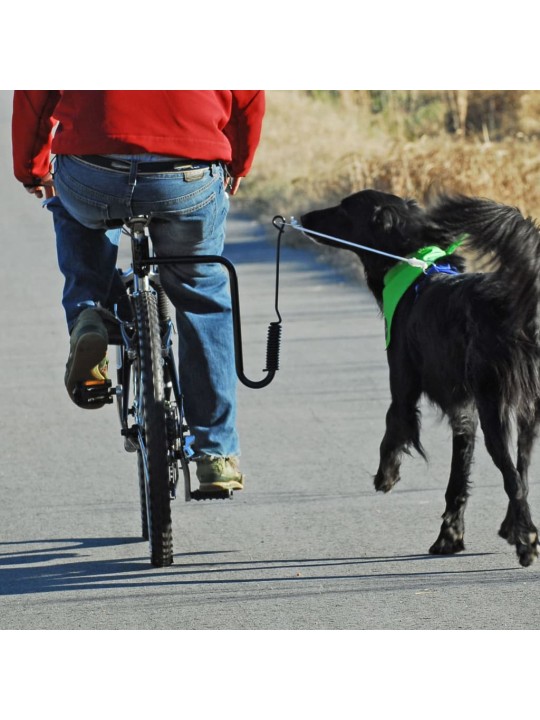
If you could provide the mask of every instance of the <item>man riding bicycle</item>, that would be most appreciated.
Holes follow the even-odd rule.
[[[135,215],[151,214],[150,230],[156,255],[222,255],[225,237],[225,227],[229,204],[226,183],[232,196],[237,192],[241,179],[249,172],[260,137],[265,104],[264,91],[83,91],[15,91],[12,126],[14,173],[30,193],[42,198],[45,187],[54,185],[56,196],[46,202],[53,214],[59,267],[65,278],[63,304],[71,340],[64,382],[71,399],[76,402],[74,391],[80,381],[106,378],[108,333],[97,307],[121,306],[126,293],[116,267],[120,230],[109,230],[109,222]],[[236,377],[228,279],[220,264],[162,266],[159,278],[175,309],[179,339],[179,366],[186,418],[194,436],[198,478],[202,489],[243,489],[243,477],[237,464],[240,451],[236,425]],[[51,152],[55,155],[51,173]]]

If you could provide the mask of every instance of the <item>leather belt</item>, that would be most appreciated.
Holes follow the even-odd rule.
[[[146,173],[183,172],[191,170],[202,169],[210,167],[213,163],[208,161],[200,161],[183,158],[179,158],[176,160],[149,162],[143,162],[124,160],[98,155],[81,155],[76,157],[89,164],[104,168],[118,171],[129,172],[133,164],[137,164],[137,172]]]

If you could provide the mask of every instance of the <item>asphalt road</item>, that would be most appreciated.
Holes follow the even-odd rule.
[[[389,496],[375,493],[372,483],[389,395],[382,323],[367,290],[307,250],[286,248],[283,254],[280,307],[283,317],[282,368],[266,390],[239,389],[239,411],[246,489],[227,502],[185,503],[180,498],[173,505],[175,559],[172,568],[154,569],[148,564],[147,545],[139,539],[139,512],[135,462],[123,449],[114,406],[87,413],[71,405],[62,383],[68,345],[60,301],[62,280],[57,269],[51,217],[10,177],[10,92],[1,92],[0,99],[2,282],[0,372],[0,625],[1,629],[376,630],[539,629],[539,564],[521,569],[512,549],[496,536],[507,505],[501,479],[480,443],[473,475],[474,486],[466,520],[466,552],[452,557],[431,557],[426,552],[438,533],[450,456],[450,431],[431,408],[424,406],[423,439],[431,464],[414,457],[405,459],[402,482]],[[255,379],[262,376],[267,325],[273,318],[273,229],[232,213],[227,254],[237,265],[240,280],[246,372]],[[534,517],[540,522],[540,486],[534,481],[530,498]]]

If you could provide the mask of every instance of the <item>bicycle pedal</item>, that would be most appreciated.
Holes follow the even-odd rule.
[[[233,499],[233,490],[204,491],[199,489],[190,492],[190,498],[197,501],[204,500],[229,499]]]
[[[78,383],[73,393],[76,403],[80,405],[90,405],[100,403],[112,404],[115,393],[112,389],[112,383],[110,379],[104,381],[98,380],[90,380]]]
[[[134,425],[130,427],[125,429],[121,429],[121,434],[124,438],[124,447],[126,451],[131,453],[139,450],[139,429],[137,425]]]

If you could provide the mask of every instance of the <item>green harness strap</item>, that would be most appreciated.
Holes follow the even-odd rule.
[[[389,345],[391,337],[391,324],[396,309],[403,295],[419,276],[424,272],[425,268],[411,266],[404,262],[400,262],[390,269],[384,277],[383,302],[383,311],[386,327],[386,349]],[[459,236],[454,243],[445,250],[435,246],[424,247],[408,257],[421,260],[429,266],[434,264],[439,258],[452,254],[468,236],[465,232]]]

